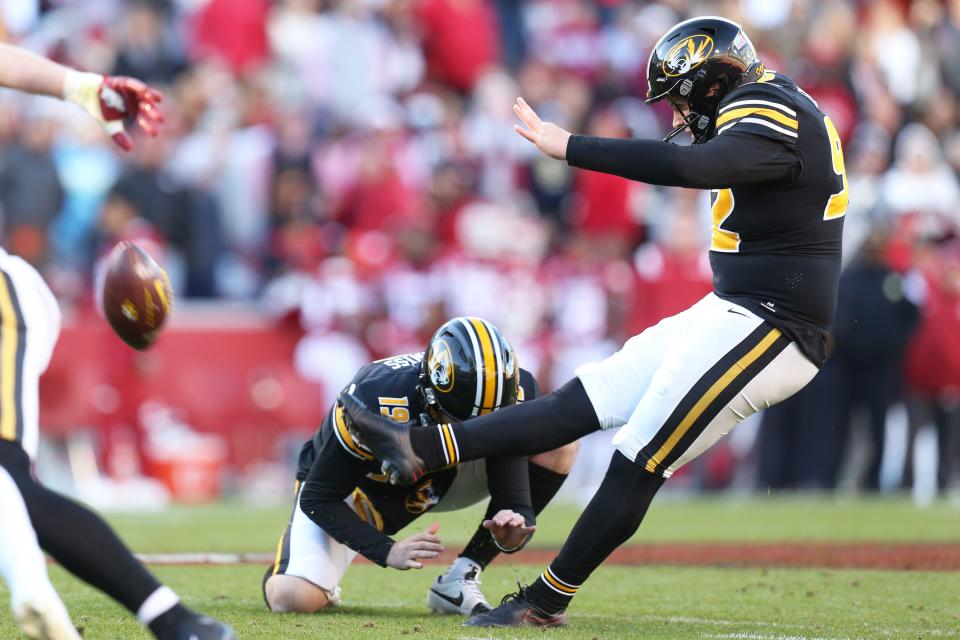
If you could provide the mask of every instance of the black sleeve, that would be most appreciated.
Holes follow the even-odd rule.
[[[754,134],[736,134],[732,129],[729,134],[718,136],[705,143],[686,146],[650,140],[607,138],[574,135],[568,140],[567,161],[572,166],[616,175],[630,179],[656,185],[711,189],[726,188],[742,184],[793,180],[800,174],[801,160],[796,151],[782,142]]]
[[[486,517],[490,517],[502,509],[509,509],[523,515],[528,525],[535,524],[535,516],[531,503],[527,456],[503,458],[486,458],[486,466],[488,487],[491,497]]]
[[[358,485],[367,470],[364,463],[350,456],[332,435],[328,434],[315,459],[305,480],[300,499],[300,507],[308,517],[332,537],[380,566],[386,566],[386,558],[395,541],[360,518],[344,501]]]

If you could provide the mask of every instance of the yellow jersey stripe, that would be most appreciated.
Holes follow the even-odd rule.
[[[492,338],[484,325],[479,319],[471,318],[470,321],[476,331],[481,346],[483,361],[484,391],[480,414],[492,412],[494,408],[497,375],[496,360],[493,350]]]
[[[359,488],[355,488],[352,497],[355,511],[362,520],[375,527],[377,530],[382,532],[384,528],[384,522],[381,513],[375,508],[367,495]]]
[[[16,396],[17,364],[17,351],[20,337],[17,316],[13,304],[12,295],[5,274],[0,273],[0,315],[2,319],[0,327],[0,373],[0,439],[17,441],[17,414],[19,410],[19,400]]]
[[[731,121],[742,118],[749,115],[757,115],[765,117],[775,121],[795,130],[798,130],[798,121],[776,110],[759,107],[742,107],[744,108],[734,109],[722,114],[717,120],[716,127],[718,128]]]
[[[366,460],[373,460],[373,455],[364,450],[357,445],[347,427],[343,415],[343,407],[338,405],[335,410],[335,429],[338,439],[345,448],[357,457]]]
[[[758,344],[729,368],[704,394],[690,410],[660,449],[649,459],[645,467],[647,471],[653,473],[661,462],[667,457],[675,446],[718,395],[736,379],[751,364],[766,352],[781,335],[779,329],[772,329]]]

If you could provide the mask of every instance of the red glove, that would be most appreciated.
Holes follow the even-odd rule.
[[[164,116],[157,103],[162,102],[162,94],[134,78],[102,76],[98,74],[69,71],[64,84],[64,98],[81,106],[103,126],[117,145],[128,152],[132,148],[133,144],[123,125],[124,120],[133,119],[142,130],[152,137],[158,136],[157,126],[164,122]]]

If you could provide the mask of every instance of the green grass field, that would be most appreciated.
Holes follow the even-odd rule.
[[[960,638],[960,574],[849,570],[659,567],[602,567],[583,588],[571,608],[571,627],[549,634],[558,638],[614,638],[821,639]],[[344,607],[313,616],[267,614],[259,592],[263,566],[156,567],[157,574],[184,597],[188,604],[232,623],[243,639],[324,638],[434,638],[477,639],[542,637],[539,631],[474,630],[461,627],[458,620],[427,615],[424,603],[428,585],[442,567],[400,573],[365,564],[352,567],[344,581]],[[903,501],[842,501],[787,498],[746,501],[708,500],[657,503],[634,542],[685,542],[858,541],[960,543],[960,509],[942,503],[920,510]],[[113,515],[109,519],[138,552],[239,551],[270,552],[286,520],[286,509],[260,509],[227,504],[200,508],[178,508],[158,514]],[[53,566],[50,573],[85,638],[148,638],[131,616],[98,593]],[[484,589],[491,602],[537,575],[542,566],[522,564],[522,554],[505,563],[496,563],[483,574]],[[553,547],[562,541],[578,511],[558,505],[542,516],[536,544]],[[439,515],[448,547],[463,543],[476,523],[476,513]],[[9,617],[0,618],[0,639],[19,637]]]

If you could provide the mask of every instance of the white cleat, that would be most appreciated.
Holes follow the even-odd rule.
[[[492,610],[480,589],[479,568],[472,567],[465,573],[461,573],[458,577],[452,570],[441,576],[432,584],[428,593],[427,604],[431,611],[438,614],[453,614],[470,616]]]
[[[29,597],[21,599],[15,596],[12,605],[14,617],[23,633],[32,640],[82,640],[73,624],[65,607],[59,597],[51,587],[49,593],[33,594]]]

